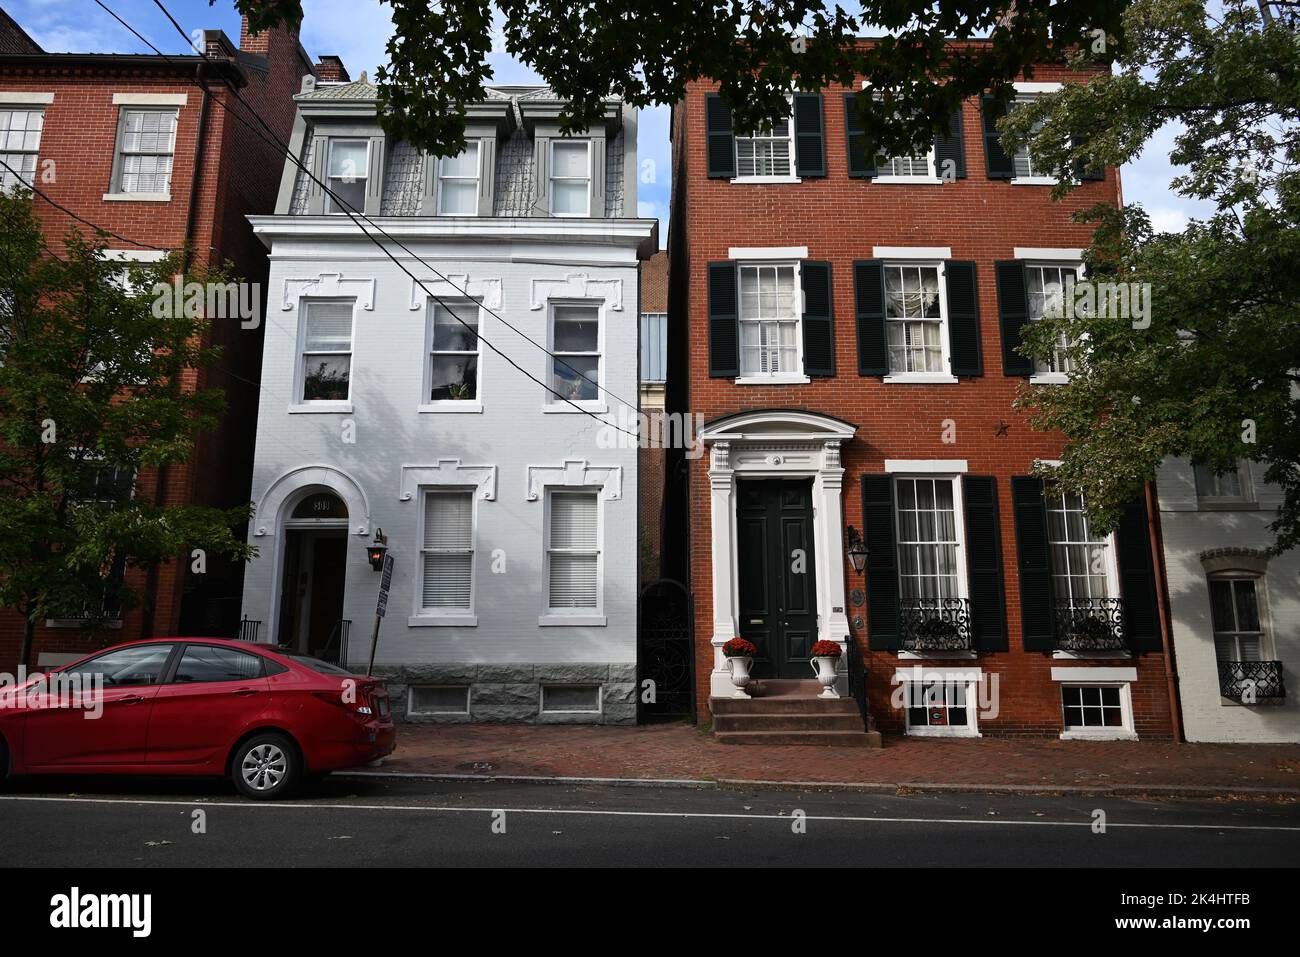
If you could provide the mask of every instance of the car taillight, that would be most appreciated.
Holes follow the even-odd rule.
[[[340,692],[312,692],[315,696],[354,715],[368,717],[374,715],[374,709],[370,706],[368,698],[360,695],[353,701],[346,700],[344,694]]]

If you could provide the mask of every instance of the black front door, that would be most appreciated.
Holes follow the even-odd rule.
[[[759,647],[753,670],[755,678],[813,678],[808,658],[817,633],[816,591],[811,498],[811,480],[756,480],[738,482],[739,633]]]

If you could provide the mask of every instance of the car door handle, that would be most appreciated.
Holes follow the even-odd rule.
[[[233,695],[238,696],[249,696],[257,693],[257,689],[250,689],[244,688],[242,689],[238,689],[232,692]]]
[[[127,704],[132,704],[141,702],[147,699],[143,696],[135,695],[137,696],[130,696],[118,699],[116,703]]]

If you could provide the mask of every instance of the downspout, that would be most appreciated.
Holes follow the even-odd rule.
[[[1180,742],[1184,740],[1181,722],[1181,713],[1178,684],[1171,633],[1171,624],[1169,618],[1166,570],[1162,537],[1153,482],[1146,481],[1145,490],[1148,519],[1149,540],[1152,552],[1159,622],[1161,631],[1166,686],[1171,716],[1171,728],[1174,740]]]
[[[202,168],[202,159],[206,141],[209,99],[211,95],[205,80],[205,60],[196,63],[195,78],[203,93],[200,109],[193,159],[181,268],[182,275],[187,272],[192,264],[192,247],[196,225],[198,199]],[[157,565],[152,565],[147,573],[141,627],[141,638],[154,637],[155,617],[159,574]],[[165,464],[160,464],[156,471],[154,504],[161,509],[165,501],[168,485],[169,470]],[[172,389],[178,388],[178,383],[172,382]]]

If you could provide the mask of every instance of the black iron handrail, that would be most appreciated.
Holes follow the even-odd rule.
[[[969,651],[973,647],[970,626],[971,618],[968,600],[959,598],[939,599],[904,599],[900,604],[900,622],[901,648],[910,651]]]
[[[865,730],[871,731],[871,722],[867,699],[866,684],[866,672],[856,638],[851,633],[846,636],[846,675],[849,692],[856,702],[860,712]]]
[[[1285,697],[1282,663],[1278,661],[1248,661],[1220,660],[1218,666],[1221,696],[1246,704],[1251,704],[1261,699],[1275,699]]]
[[[252,642],[257,642],[262,622],[259,620],[251,620],[244,616],[239,625],[234,636],[234,640]]]
[[[346,664],[351,620],[344,619],[336,622],[332,628],[326,643],[318,655],[321,660],[342,666]]]
[[[1054,611],[1057,646],[1060,650],[1077,651],[1125,650],[1127,646],[1123,600],[1119,598],[1078,598],[1055,603]]]

